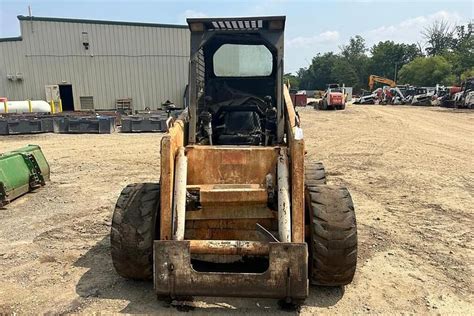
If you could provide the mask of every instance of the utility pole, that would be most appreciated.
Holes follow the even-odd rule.
[[[394,82],[397,82],[397,72],[398,64],[399,63],[395,62],[394,77]]]

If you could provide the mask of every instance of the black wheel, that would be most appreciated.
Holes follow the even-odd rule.
[[[319,101],[318,109],[321,110],[327,110],[327,105],[324,99],[323,99]]]
[[[357,255],[357,232],[356,221],[353,203],[350,194],[346,188],[336,186],[320,185],[306,185],[306,192],[310,218],[310,267],[311,283],[316,285],[337,286],[349,284],[352,280],[356,269]]]
[[[345,108],[345,103],[341,105],[337,108],[340,110],[344,110]]]
[[[323,110],[328,110],[328,104],[326,100],[323,100]]]
[[[317,185],[326,184],[326,177],[324,165],[320,162],[310,162],[305,165],[305,182],[306,186],[313,186]]]
[[[131,184],[123,189],[117,201],[112,220],[111,235],[111,252],[113,264],[118,274],[126,278],[140,280],[147,280],[152,278],[153,274],[153,242],[156,236],[159,232],[159,211],[160,189],[159,184],[151,183],[142,183],[140,184]]]

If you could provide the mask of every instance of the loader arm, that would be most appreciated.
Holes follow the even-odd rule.
[[[161,240],[171,240],[172,222],[173,190],[175,167],[175,160],[180,147],[184,147],[184,129],[185,123],[181,120],[176,120],[169,129],[168,133],[164,135],[161,141],[161,168],[160,172],[161,192],[160,202],[161,206],[160,211],[160,233],[159,235]]]
[[[260,296],[303,300],[308,294],[308,271],[307,264],[308,252],[305,240],[305,230],[304,175],[304,143],[298,117],[290,98],[288,88],[282,86],[285,109],[285,128],[287,143],[269,147],[243,146],[209,146],[186,144],[183,121],[177,120],[163,138],[161,144],[161,177],[160,240],[154,242],[155,289],[158,295],[171,296],[188,295]],[[275,242],[265,237],[256,229],[259,225],[276,236],[280,228],[279,216],[282,210],[274,211],[267,208],[268,198],[264,183],[269,177],[274,179],[274,186],[282,175],[275,172],[279,170],[282,149],[287,155],[289,193],[291,238],[286,242]],[[193,263],[196,258],[231,258],[236,256],[267,258],[268,268],[262,273],[225,273],[196,271]],[[187,192],[198,192],[200,209],[187,208],[185,212],[185,230],[183,240],[176,239],[176,197],[172,192],[176,193],[179,153],[184,148],[188,162],[186,180]],[[170,265],[174,267],[174,271],[169,270]]]
[[[305,225],[304,220],[304,177],[300,176],[304,174],[304,158],[305,148],[302,129],[300,127],[299,119],[296,114],[294,106],[292,102],[288,87],[284,85],[283,89],[286,117],[286,126],[288,139],[288,143],[290,154],[291,190],[292,217],[292,237],[294,242],[304,242],[304,229]]]
[[[396,87],[396,82],[390,79],[374,75],[370,75],[369,77],[369,81],[368,85],[369,85],[371,91],[373,90],[374,86],[375,83],[377,82],[386,84],[393,88],[394,87]]]

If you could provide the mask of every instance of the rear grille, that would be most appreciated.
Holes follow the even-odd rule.
[[[211,21],[211,22],[208,26],[209,31],[210,30],[257,30],[263,28],[263,21],[261,20],[231,20],[229,21]]]

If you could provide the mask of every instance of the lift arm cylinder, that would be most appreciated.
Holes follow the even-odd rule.
[[[186,195],[187,173],[187,157],[185,156],[185,152],[184,147],[180,147],[176,158],[175,171],[174,191],[173,214],[173,240],[184,240],[185,222]]]
[[[278,218],[279,236],[281,242],[291,242],[291,215],[289,183],[289,177],[287,148],[281,148],[280,153],[278,159],[278,165],[277,169],[278,177]]]

